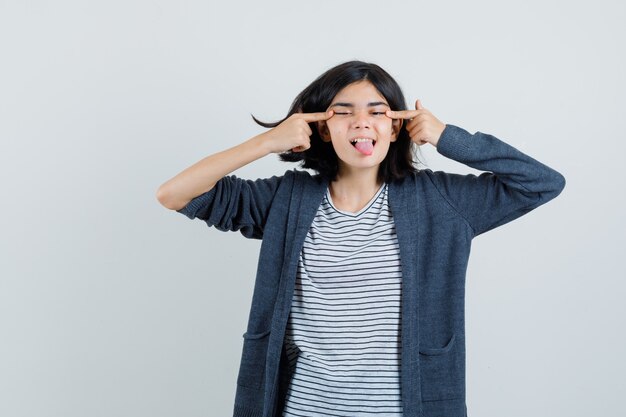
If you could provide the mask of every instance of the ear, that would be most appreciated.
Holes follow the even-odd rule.
[[[329,130],[327,125],[325,121],[318,121],[316,123],[319,135],[324,142],[331,142],[331,138]]]
[[[395,142],[396,141],[401,130],[402,129],[404,120],[402,119],[393,119],[392,122],[392,131],[391,142]]]

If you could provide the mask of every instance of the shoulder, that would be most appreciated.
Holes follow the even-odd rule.
[[[476,177],[472,174],[461,174],[448,172],[439,170],[435,171],[429,168],[425,168],[427,169],[422,169],[418,172],[414,174],[415,181],[420,182],[424,182],[429,183],[435,186],[438,186],[451,180],[452,179]]]
[[[442,171],[433,171],[430,169],[420,169],[416,172],[412,172],[400,179],[393,181],[394,185],[402,187],[408,187],[417,185],[421,183],[433,183],[443,176],[451,175],[450,174]]]
[[[291,175],[304,179],[314,179],[320,176],[319,174],[312,174],[308,171],[294,168],[294,169],[287,170],[284,175]]]
[[[292,169],[287,171],[282,175],[286,178],[288,178],[292,181],[299,183],[306,184],[304,183],[318,184],[323,182],[323,177],[319,174],[312,174],[305,170]]]
[[[220,179],[217,184],[224,187],[238,187],[236,186],[260,187],[273,189],[290,188],[297,184],[318,184],[322,182],[321,177],[317,174],[313,175],[306,171],[294,169],[289,169],[282,174],[269,177],[261,177],[254,179],[243,178],[233,174],[224,177]]]
[[[251,189],[254,192],[273,198],[276,194],[283,198],[297,191],[295,190],[309,189],[322,182],[318,175],[313,175],[308,172],[295,169],[288,169],[282,174],[274,175],[270,177],[263,177],[255,179],[247,179],[239,178],[234,175],[221,179],[231,185],[224,184],[224,186],[238,188],[242,187]]]
[[[400,180],[395,181],[394,187],[406,189],[412,189],[430,199],[432,198],[437,199],[443,196],[448,188],[452,186],[456,188],[463,185],[463,179],[468,176],[442,171],[434,171],[429,168],[423,168],[415,172],[411,173]]]
[[[223,177],[217,182],[238,182],[250,184],[272,184],[277,187],[288,183],[292,183],[300,181],[310,181],[313,177],[307,172],[294,169],[290,169],[281,174],[273,175],[269,177],[259,177],[254,179],[248,178],[242,178],[235,174],[231,174]]]

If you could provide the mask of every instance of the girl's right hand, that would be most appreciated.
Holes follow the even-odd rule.
[[[290,150],[294,152],[302,152],[310,148],[310,137],[312,133],[309,123],[328,120],[334,115],[333,109],[326,112],[312,113],[294,113],[277,126],[259,136],[263,143],[271,153],[281,153]]]

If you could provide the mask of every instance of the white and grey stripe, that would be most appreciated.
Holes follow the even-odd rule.
[[[400,357],[401,271],[398,245],[393,219],[388,204],[387,184],[383,184],[371,201],[356,214],[342,211],[333,206],[329,190],[325,195],[306,237],[299,261],[296,283],[285,339],[289,362],[294,372],[288,391],[283,416],[305,417],[318,416],[402,416],[400,389]]]

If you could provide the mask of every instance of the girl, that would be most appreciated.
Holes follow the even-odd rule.
[[[224,231],[240,231],[245,237],[262,239],[256,280],[237,381],[234,416],[352,416],[461,417],[467,415],[465,396],[465,331],[464,312],[465,276],[472,238],[523,215],[557,196],[565,186],[564,176],[491,135],[478,132],[472,134],[459,127],[441,122],[417,100],[414,110],[407,110],[401,89],[389,74],[375,64],[353,61],[329,69],[296,97],[285,120],[272,124],[256,122],[271,129],[232,148],[204,158],[160,186],[156,197],[164,206]],[[271,153],[278,153],[283,161],[302,161],[301,166],[316,171],[314,176],[303,170],[287,170],[282,176],[246,181],[228,173]],[[442,155],[485,172],[478,176],[415,169],[414,152],[418,145],[429,143]]]

